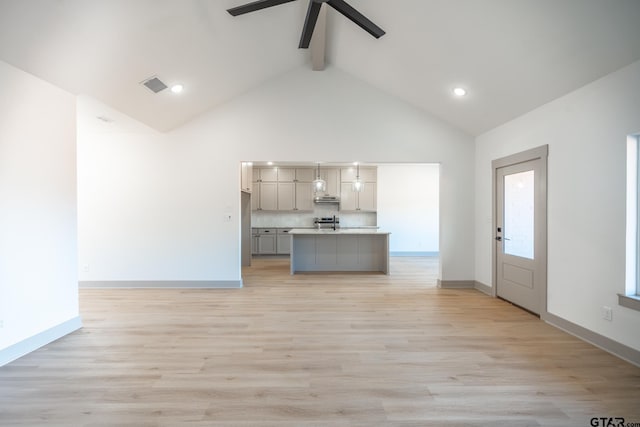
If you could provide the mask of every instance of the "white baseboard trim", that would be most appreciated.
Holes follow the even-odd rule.
[[[438,288],[449,289],[474,289],[475,281],[471,280],[455,280],[457,281],[449,280],[442,280],[438,279],[437,284]]]
[[[83,324],[79,315],[58,325],[50,328],[35,335],[10,346],[6,349],[0,350],[0,366],[3,366],[62,337],[81,328]]]
[[[437,284],[438,288],[447,289],[474,289],[480,292],[489,296],[493,296],[491,287],[480,282],[472,280],[450,281],[445,281],[438,279]]]
[[[483,283],[476,281],[474,283],[474,288],[479,291],[489,296],[493,296],[492,291],[492,287]]]
[[[435,257],[439,256],[439,252],[419,251],[421,252],[407,251],[390,251],[388,256],[397,257]]]
[[[640,367],[640,351],[634,349],[623,344],[578,325],[550,313],[546,313],[542,318],[547,323],[608,352],[630,363]]]
[[[79,281],[79,288],[137,288],[174,289],[178,288],[185,289],[218,289],[243,288],[242,279],[235,281]]]

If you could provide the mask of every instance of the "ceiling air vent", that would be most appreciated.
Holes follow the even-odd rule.
[[[155,93],[157,93],[167,88],[168,86],[159,79],[156,77],[152,77],[142,82],[142,84]]]

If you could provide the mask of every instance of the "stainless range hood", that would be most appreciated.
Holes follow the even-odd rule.
[[[326,196],[317,196],[314,198],[314,202],[318,204],[331,204],[331,203],[335,204],[339,204],[340,202],[340,198],[336,196],[328,196],[324,195]]]

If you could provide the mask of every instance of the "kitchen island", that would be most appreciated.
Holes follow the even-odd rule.
[[[389,275],[389,237],[390,233],[371,228],[357,229],[293,229],[288,232],[291,237],[291,249],[290,253],[291,267],[291,274],[298,272],[380,272]]]

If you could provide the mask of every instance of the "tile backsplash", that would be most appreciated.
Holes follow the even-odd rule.
[[[253,211],[251,217],[251,226],[255,228],[265,228],[272,227],[276,228],[299,227],[314,227],[313,221],[315,217],[329,217],[335,215],[340,218],[340,227],[377,226],[377,214],[374,212],[345,212],[337,210],[335,205],[326,204],[328,205],[314,205],[314,211],[296,212]]]

